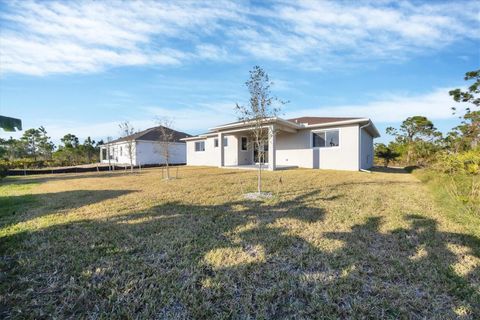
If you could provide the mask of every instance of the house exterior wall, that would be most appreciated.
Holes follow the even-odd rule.
[[[152,141],[136,141],[136,165],[155,164],[164,164],[165,160],[162,151],[163,146],[160,142]],[[186,148],[185,143],[178,143],[177,142],[169,144],[169,164],[182,164],[186,163]]]
[[[164,164],[165,162],[162,156],[161,149],[161,145],[159,142],[149,141],[135,141],[132,145],[132,161],[133,165],[160,164]],[[110,152],[111,158],[110,163],[114,164],[130,164],[130,159],[128,149],[128,142],[118,142],[102,148],[110,148]],[[170,163],[173,164],[179,164],[186,163],[186,148],[185,143],[174,143],[169,147],[171,152]],[[108,157],[100,161],[103,163],[109,163]]]
[[[214,140],[219,138],[216,136],[210,137],[188,141],[186,143],[187,157],[186,161],[188,165],[207,166],[218,166],[220,157],[220,147],[214,147]],[[224,165],[229,166],[245,164],[250,164],[253,160],[253,152],[249,142],[249,145],[247,151],[241,150],[241,137],[247,135],[237,134],[228,134],[223,137],[227,139],[227,146],[224,146]],[[195,151],[195,141],[205,141],[205,151]]]
[[[239,142],[237,136],[233,135],[224,135],[224,138],[226,138],[228,142],[227,141],[227,146],[224,147],[224,165],[228,166],[237,165],[238,165],[238,158]],[[217,158],[217,160],[219,156],[218,154]],[[217,149],[217,153],[219,152]]]
[[[361,148],[360,155],[359,153],[360,159],[360,168],[363,169],[370,169],[373,165],[374,151],[373,138],[365,129],[361,129],[360,135],[361,143],[360,141]]]
[[[319,168],[322,169],[351,170],[359,170],[359,125],[351,125],[339,127],[334,126],[326,128],[322,128],[321,130],[311,130],[314,131],[319,131],[331,129],[339,129],[339,147],[323,148],[318,148],[319,154]]]
[[[210,137],[202,139],[187,141],[186,144],[187,156],[186,160],[188,165],[205,166],[218,166],[219,151],[218,147],[214,147],[214,139],[217,137]],[[205,151],[195,151],[195,141],[205,141]]]
[[[110,163],[114,164],[130,164],[130,159],[128,150],[129,144],[126,142],[120,142],[118,143],[114,143],[108,146],[105,146],[105,148],[110,148]],[[132,161],[135,166],[136,164],[136,145],[135,141],[132,145]],[[106,158],[101,161],[103,163],[109,163],[108,158]],[[108,152],[106,156],[108,157]]]
[[[334,169],[341,170],[359,170],[359,147],[358,124],[353,125],[324,127],[320,129],[308,129],[300,130],[296,133],[281,132],[277,134],[277,165],[294,165],[306,168]],[[326,148],[313,148],[313,132],[329,130],[339,129],[339,146]]]
[[[362,129],[361,135],[358,123],[349,125],[324,127],[317,129],[306,128],[293,133],[282,131],[276,132],[276,164],[310,168],[345,170],[357,170],[371,167],[373,162],[373,137]],[[187,165],[219,166],[220,150],[214,147],[214,140],[218,136],[187,141]],[[250,142],[247,151],[241,151],[241,136],[247,136],[246,132],[224,136],[228,138],[228,145],[224,150],[224,166],[253,164],[253,150]],[[313,132],[329,130],[339,129],[339,147],[313,148]],[[205,151],[195,152],[195,141],[205,141]],[[362,154],[360,150],[360,143],[362,147]]]
[[[301,130],[295,133],[281,132],[276,133],[276,165],[289,165],[307,168],[313,168],[313,152],[310,144],[311,130]]]
[[[252,139],[247,135],[249,134],[239,134],[235,136],[237,140],[237,153],[238,157],[237,160],[237,165],[245,165],[252,164],[253,162],[253,150]],[[241,141],[242,137],[246,137],[247,139],[247,149],[246,151],[241,149]]]

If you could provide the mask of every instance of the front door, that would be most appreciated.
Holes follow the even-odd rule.
[[[254,155],[254,162],[257,164],[261,162],[263,164],[268,163],[268,142],[261,143],[260,148],[264,147],[263,148],[264,152],[263,151],[263,161],[261,161],[262,159],[260,159],[262,154],[259,150],[256,144],[254,144],[253,157]]]

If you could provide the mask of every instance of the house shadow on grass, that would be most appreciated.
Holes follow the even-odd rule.
[[[55,226],[32,233],[16,253],[3,258],[8,263],[28,256],[29,262],[10,268],[2,286],[3,317],[15,317],[25,313],[37,318],[47,314],[56,317],[160,318],[164,319],[263,318],[473,318],[478,315],[479,267],[474,265],[465,267],[461,276],[453,268],[463,260],[451,248],[456,245],[465,249],[464,254],[479,258],[480,239],[472,236],[439,231],[435,220],[419,216],[408,216],[409,227],[380,233],[381,217],[370,217],[363,223],[352,227],[350,231],[327,232],[319,236],[317,231],[325,219],[324,209],[309,205],[316,196],[312,191],[289,201],[273,204],[245,201],[236,201],[219,205],[194,205],[175,202],[155,206],[147,210],[102,220],[86,220]],[[338,246],[326,248],[323,243],[338,242]]]

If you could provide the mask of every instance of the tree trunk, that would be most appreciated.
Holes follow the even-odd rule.
[[[261,178],[262,168],[262,164],[260,160],[259,164],[258,179],[257,190],[260,195],[261,192]]]

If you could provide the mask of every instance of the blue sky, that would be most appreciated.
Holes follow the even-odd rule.
[[[450,113],[452,102],[447,90],[465,85],[463,78],[464,72],[480,68],[480,3],[475,1],[344,1],[235,1],[199,2],[195,1],[129,2],[112,1],[58,2],[0,1],[0,114],[22,118],[25,129],[43,125],[56,142],[66,133],[74,133],[82,139],[90,136],[96,139],[119,136],[118,122],[128,120],[139,130],[153,126],[157,117],[167,117],[173,120],[176,129],[193,134],[201,133],[216,125],[235,120],[234,103],[245,103],[248,97],[244,83],[252,66],[259,65],[265,68],[274,82],[273,94],[291,102],[283,108],[283,117],[306,116],[369,116],[382,133],[381,141],[391,140],[383,131],[388,125],[398,126],[405,117],[419,114],[428,116],[443,132],[458,124],[458,119]],[[1,138],[20,135],[0,131]]]

